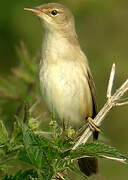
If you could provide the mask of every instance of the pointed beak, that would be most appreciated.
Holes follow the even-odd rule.
[[[38,15],[42,12],[37,8],[24,8],[24,10],[31,12],[37,15]]]

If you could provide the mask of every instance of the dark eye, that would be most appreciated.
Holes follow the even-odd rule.
[[[58,11],[56,10],[52,10],[51,13],[53,16],[57,15],[58,13]]]

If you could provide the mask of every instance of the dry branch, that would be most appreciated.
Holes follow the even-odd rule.
[[[126,93],[127,90],[128,92],[128,79],[123,83],[121,87],[117,90],[116,91],[111,97],[111,95],[113,84],[115,72],[115,64],[113,64],[112,69],[110,75],[107,91],[107,99],[108,97],[107,101],[103,107],[99,112],[95,118],[94,117],[93,122],[98,126],[100,126],[102,121],[112,108],[116,106],[120,106],[128,104],[127,100],[126,102],[119,103],[120,98]],[[78,146],[83,143],[86,143],[91,135],[92,135],[93,132],[89,126],[87,128],[79,139],[76,143],[73,148],[73,150],[77,148],[77,146]]]

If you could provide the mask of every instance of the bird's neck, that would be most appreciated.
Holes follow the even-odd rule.
[[[43,36],[42,51],[42,58],[40,58],[44,61],[46,61],[50,60],[50,61],[58,59],[55,57],[60,57],[60,59],[63,58],[67,58],[64,56],[67,56],[70,52],[70,55],[75,48],[80,48],[79,45],[76,34],[68,35],[66,34],[68,33],[63,33],[51,31],[46,31],[44,37]]]

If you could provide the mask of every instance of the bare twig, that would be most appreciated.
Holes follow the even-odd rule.
[[[110,98],[111,96],[111,95],[113,84],[115,73],[115,63],[113,63],[111,71],[108,85],[107,94],[107,98]]]
[[[123,96],[125,92],[126,93],[127,90],[128,92],[128,79],[123,83],[121,87],[117,90],[116,91],[112,97],[111,94],[114,79],[115,69],[115,65],[113,64],[111,72],[109,81],[108,85],[108,89],[107,94],[108,99],[104,106],[103,107],[99,112],[95,118],[93,119],[95,120],[93,120],[96,125],[99,126],[101,125],[101,123],[107,114],[112,108],[112,107],[119,106],[123,105],[128,104],[128,102],[118,103],[118,102],[122,96]],[[77,148],[76,147],[83,143],[87,142],[87,141],[92,134],[94,132],[89,128],[91,127],[87,127],[87,128],[79,139],[76,143],[73,148],[73,150]]]
[[[116,103],[116,106],[119,106],[128,105],[128,101],[126,102],[120,103]]]
[[[127,159],[126,158],[122,158],[121,160],[121,158],[117,158],[105,156],[102,155],[101,157],[105,157],[104,158],[116,161],[123,163],[126,163]]]

